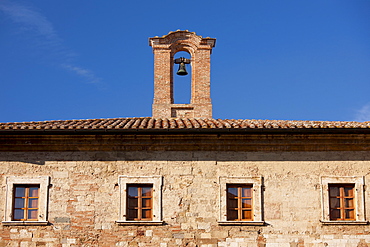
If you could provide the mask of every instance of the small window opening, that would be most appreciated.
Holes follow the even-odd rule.
[[[153,201],[153,184],[133,184],[127,186],[127,213],[128,211],[127,219],[130,220],[141,221],[139,220],[151,221],[153,217],[153,212],[152,214],[153,205],[152,207]]]
[[[237,185],[233,184],[231,185],[227,185],[227,220],[232,221],[253,221],[252,198],[252,185],[239,184]]]
[[[183,76],[177,75],[177,72],[179,68],[179,64],[174,64],[173,69],[173,80],[174,103],[177,104],[188,104],[190,103],[191,95],[191,79],[192,77],[191,72],[191,68],[192,68],[191,64],[192,63],[184,65],[186,66],[186,70],[188,74]],[[187,59],[191,59],[190,53],[183,51],[182,51],[175,53],[174,60],[183,57]]]
[[[13,220],[18,221],[33,221],[37,220],[38,216],[39,204],[39,185],[16,185],[14,188],[14,195]]]
[[[352,221],[356,219],[355,214],[355,201],[354,194],[355,196],[354,188],[354,184],[329,184],[330,216],[330,220],[352,220]]]

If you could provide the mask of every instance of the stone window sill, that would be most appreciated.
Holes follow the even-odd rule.
[[[163,225],[164,222],[162,221],[116,221],[116,224],[123,226],[132,225],[145,225],[152,226]]]
[[[344,221],[319,221],[324,225],[366,225],[370,222],[366,221],[346,221],[342,220]]]
[[[226,225],[234,226],[232,225],[239,226],[244,225],[249,226],[247,225],[252,226],[261,226],[265,225],[265,222],[263,221],[219,221],[218,223],[219,225],[223,225],[228,226]]]
[[[4,221],[1,223],[5,226],[44,226],[48,225],[48,221]]]

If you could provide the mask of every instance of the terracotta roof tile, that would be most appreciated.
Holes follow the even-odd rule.
[[[193,128],[192,122],[187,118],[186,117],[183,121],[187,129],[188,128]]]
[[[167,129],[169,128],[169,123],[167,118],[166,118],[162,120],[162,128]]]
[[[163,120],[160,119],[156,119],[158,120],[152,120],[155,122],[154,127],[156,129],[160,129],[161,127],[161,121]]]
[[[0,131],[29,130],[37,131],[40,130],[68,130],[121,129],[123,130],[128,129],[256,129],[296,129],[294,128],[303,129],[346,129],[351,128],[362,129],[366,129],[370,128],[370,122],[356,122],[334,121],[303,121],[281,120],[257,120],[241,119],[237,120],[231,119],[214,119],[192,118],[184,118],[156,119],[147,117],[149,118],[125,118],[103,119],[73,120],[44,121],[38,122],[8,123],[0,123]]]
[[[190,119],[189,120],[191,124],[191,128],[196,128],[197,129],[201,128],[201,126],[199,122],[197,121],[195,120],[197,119],[192,118]]]
[[[172,130],[173,129],[177,128],[177,125],[180,129],[181,128],[181,124],[179,127],[178,124],[175,120],[176,119],[169,119],[169,126]]]

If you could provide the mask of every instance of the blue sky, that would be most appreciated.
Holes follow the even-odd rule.
[[[151,107],[153,96],[153,54],[148,42],[149,37],[160,36],[179,29],[195,32],[199,35],[218,39],[212,53],[211,90],[214,118],[231,119],[325,120],[342,121],[370,121],[370,0],[312,0],[308,1],[286,0],[254,1],[245,0],[235,1],[137,1],[65,0],[61,1],[43,0],[0,0],[0,117],[0,122],[6,122],[151,116]],[[190,97],[188,88],[189,76],[175,81],[175,103],[187,103]]]

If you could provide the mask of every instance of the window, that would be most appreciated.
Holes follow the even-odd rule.
[[[127,220],[145,220],[152,221],[152,200],[153,184],[148,184],[146,185],[128,185],[127,188],[128,191],[127,196]]]
[[[47,225],[47,206],[48,196],[49,178],[48,176],[30,177],[22,177],[10,176],[5,179],[7,184],[6,191],[6,198],[5,219],[2,223],[5,225]]]
[[[141,176],[135,177],[119,176],[120,196],[120,212],[119,219],[115,222],[120,225],[158,225],[163,224],[162,219],[162,211],[161,204],[162,176]]]
[[[37,220],[37,218],[39,207],[39,185],[14,185],[14,203],[13,220],[18,221]]]
[[[219,225],[264,225],[264,221],[262,219],[262,177],[220,177],[220,216]]]
[[[322,197],[322,211],[323,213],[321,222],[325,224],[366,224],[364,210],[364,181],[363,177],[357,176],[350,177],[321,177]]]
[[[354,193],[354,184],[341,184],[343,185],[330,184],[329,187],[330,212],[330,220],[355,220]]]
[[[253,220],[252,199],[252,193],[253,185],[227,185],[227,221],[244,221],[248,220],[251,221]]]

